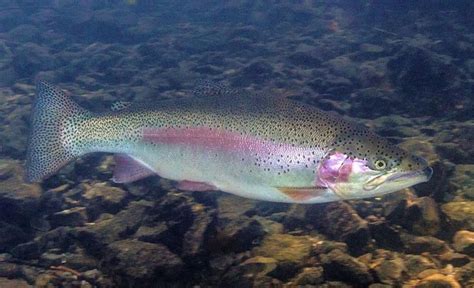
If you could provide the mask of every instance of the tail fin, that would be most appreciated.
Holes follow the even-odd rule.
[[[90,113],[77,104],[61,90],[45,82],[38,82],[36,97],[33,107],[28,144],[26,163],[26,180],[29,182],[38,182],[51,175],[63,166],[77,157],[79,153],[66,149],[65,145],[73,141],[71,133],[65,133],[64,123],[72,117],[77,115]]]

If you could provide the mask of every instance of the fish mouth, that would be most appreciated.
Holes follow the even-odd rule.
[[[426,167],[425,169],[419,170],[403,172],[395,172],[383,174],[375,177],[371,179],[363,186],[364,190],[368,191],[373,190],[381,186],[381,185],[389,183],[400,187],[400,189],[408,187],[417,184],[429,181],[431,178],[434,170],[430,167]]]

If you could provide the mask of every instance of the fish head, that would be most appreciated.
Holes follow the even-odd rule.
[[[428,181],[431,177],[432,171],[427,162],[422,158],[411,154],[376,135],[372,134],[356,136],[346,143],[341,144],[329,152],[319,166],[317,180],[317,185],[329,188],[342,199],[353,199],[374,197],[398,191],[416,184]]]

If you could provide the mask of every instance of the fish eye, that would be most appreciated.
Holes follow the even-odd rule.
[[[387,166],[387,165],[386,161],[382,159],[379,159],[374,162],[374,164],[376,169],[378,170],[382,170],[386,168]]]

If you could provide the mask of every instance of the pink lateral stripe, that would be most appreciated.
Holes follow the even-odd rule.
[[[184,144],[199,147],[204,147],[210,149],[216,149],[228,151],[239,150],[252,151],[258,153],[270,153],[268,152],[278,153],[284,150],[287,154],[290,149],[296,150],[300,149],[287,144],[277,144],[251,136],[247,136],[237,133],[220,130],[205,128],[183,128],[179,129],[173,128],[143,128],[143,140],[152,142],[152,143],[175,144],[173,145]]]

